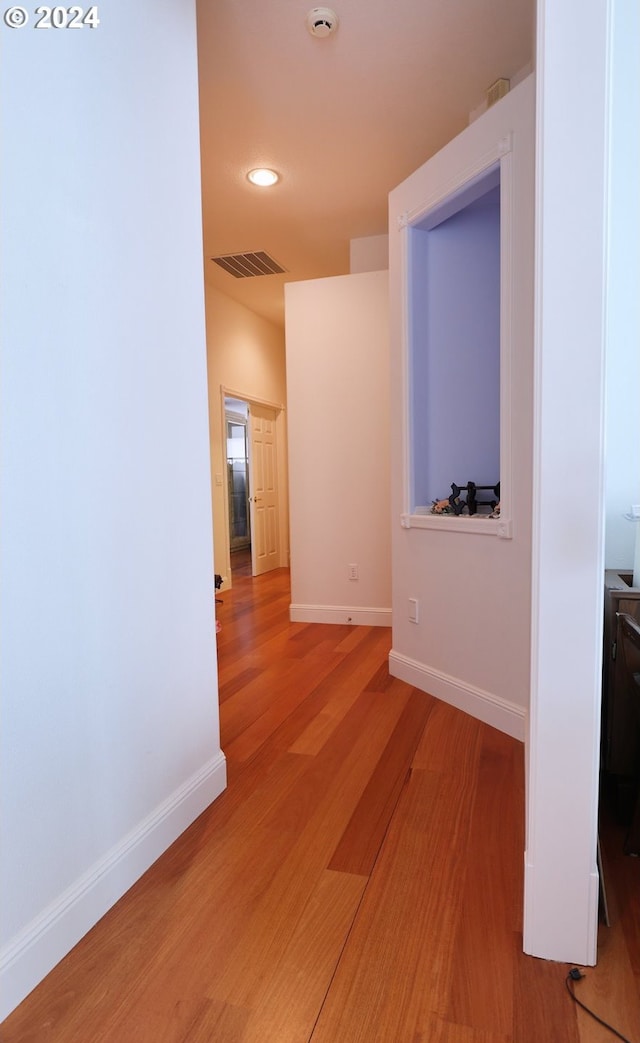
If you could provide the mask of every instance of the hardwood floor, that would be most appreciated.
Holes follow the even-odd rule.
[[[239,577],[251,577],[252,556],[251,545],[231,551],[231,568],[234,584]]]
[[[521,950],[523,851],[523,749],[517,742],[389,676],[386,665],[391,635],[383,628],[288,623],[288,572],[281,570],[258,578],[238,577],[217,607],[222,744],[228,759],[229,787],[0,1027],[2,1043],[426,1043],[598,1043],[613,1038],[573,1004],[564,987],[568,966],[525,957]],[[575,988],[579,997],[631,1039],[640,1041],[640,860],[623,856],[621,829],[609,821],[604,838],[612,927],[601,927],[599,964]]]

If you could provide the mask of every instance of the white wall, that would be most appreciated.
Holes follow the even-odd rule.
[[[389,668],[396,675],[518,737],[524,739],[529,690],[530,584],[532,448],[533,270],[534,82],[530,76],[391,193],[389,215],[392,354],[392,445],[393,645]],[[406,318],[411,292],[407,243],[413,227],[460,186],[492,168],[504,147],[501,176],[501,260],[504,284],[501,307],[501,367],[502,399],[500,472],[502,503],[501,523],[510,527],[512,538],[499,539],[500,525],[493,521],[424,519],[432,528],[420,527],[407,516],[410,508],[410,386],[408,346],[414,328]],[[409,599],[419,601],[419,623],[409,621]],[[450,481],[461,483],[473,475],[451,476]],[[454,415],[459,402],[452,395],[449,405]]]
[[[2,261],[2,596],[1,861],[2,924],[0,966],[3,1017],[225,786],[225,770],[219,742],[213,603],[213,578],[201,234],[195,17],[192,4],[177,0],[110,0],[97,30],[36,32],[3,28],[2,99],[3,186]]]
[[[350,240],[350,273],[354,274],[375,271],[388,270],[388,234],[358,238]]]
[[[619,0],[613,6],[614,18],[611,135],[611,172],[609,190],[609,251],[606,373],[605,562],[606,568],[630,570],[634,560],[634,543],[638,527],[624,518],[631,504],[640,503],[640,348],[638,342],[640,323],[640,229],[640,135],[636,132],[640,122],[640,63],[637,56],[637,42],[640,38],[640,6],[632,0]]]
[[[621,471],[611,452],[623,454],[633,470],[638,465],[637,348],[640,331],[636,279],[626,280],[638,268],[637,187],[639,180],[637,131],[640,109],[637,61],[638,5],[620,0],[585,7],[576,0],[559,5],[550,0],[538,3],[537,192],[536,272],[535,487],[532,622],[532,684],[528,760],[524,951],[555,960],[589,964],[596,961],[598,894],[596,847],[598,806],[605,512],[610,517],[605,469]],[[606,444],[606,379],[615,371],[620,382],[635,380],[624,400],[634,413],[629,428],[632,445],[616,438]],[[614,192],[622,184],[628,185],[633,198],[628,216]],[[575,503],[566,494],[568,485],[587,493]],[[638,474],[628,473],[629,491]]]
[[[226,457],[221,388],[227,388],[250,399],[280,407],[276,420],[278,482],[280,498],[280,559],[282,568],[288,566],[288,472],[287,455],[285,346],[283,330],[208,285],[206,291],[206,314],[211,456],[214,525],[215,571],[223,577],[225,588],[231,585],[230,551],[226,510],[227,487],[226,480]]]
[[[388,275],[383,271],[286,284],[285,288],[289,435],[292,620],[346,622],[389,625],[390,617]],[[359,565],[359,580],[348,580],[348,564]]]

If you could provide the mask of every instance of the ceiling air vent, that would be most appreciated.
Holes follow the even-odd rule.
[[[214,262],[236,278],[244,278],[282,273],[287,271],[264,251],[258,251],[233,255],[227,255],[211,258]]]

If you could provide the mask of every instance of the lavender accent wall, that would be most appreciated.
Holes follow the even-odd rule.
[[[452,482],[493,485],[499,480],[500,448],[500,189],[497,185],[435,227],[418,226],[411,231],[412,357],[412,438],[413,506],[426,505],[449,494]]]

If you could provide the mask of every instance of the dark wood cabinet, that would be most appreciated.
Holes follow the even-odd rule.
[[[636,776],[640,766],[640,744],[638,740],[637,711],[634,706],[634,695],[630,681],[630,670],[640,670],[640,664],[628,663],[628,657],[635,652],[623,646],[616,613],[627,613],[640,622],[640,587],[632,587],[633,573],[607,570],[605,576],[604,627],[603,684],[602,767],[611,774],[628,777]]]

